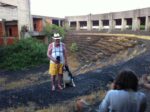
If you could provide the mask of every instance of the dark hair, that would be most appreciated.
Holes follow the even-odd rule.
[[[114,89],[123,90],[130,90],[137,91],[138,87],[138,79],[134,72],[130,70],[124,70],[119,73],[119,74],[116,78],[114,82]]]

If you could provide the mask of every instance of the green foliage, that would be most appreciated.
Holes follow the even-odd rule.
[[[70,29],[69,25],[65,24],[63,27],[64,31],[66,32],[70,31]]]
[[[70,48],[71,52],[76,52],[80,49],[78,49],[78,46],[75,42],[71,44]]]
[[[132,24],[131,26],[130,24],[128,29],[132,29]]]
[[[61,35],[64,40],[65,35],[65,30],[63,28],[53,24],[52,25],[50,24],[46,24],[46,25],[43,30],[44,34],[49,38],[49,41],[51,41],[54,33],[59,33],[60,35],[60,37]]]
[[[31,38],[27,39],[22,39],[17,42],[15,42],[15,44],[9,46],[5,46],[0,48],[0,60],[1,64],[0,65],[0,69],[13,70],[24,69],[35,66],[46,63],[48,63],[47,55],[46,54],[47,50],[47,46],[41,42],[35,39]]]
[[[145,25],[140,25],[140,30],[145,30]]]

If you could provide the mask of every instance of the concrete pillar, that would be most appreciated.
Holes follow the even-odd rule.
[[[42,27],[44,28],[42,28],[43,30],[46,25],[46,18],[44,16],[42,19],[42,25],[43,23]]]
[[[87,23],[87,30],[90,31],[92,30],[92,21],[88,20]]]
[[[63,27],[67,27],[67,28],[69,27],[65,25],[65,20],[60,20],[62,28]]]
[[[133,22],[132,23],[132,30],[135,31],[140,30],[140,19],[137,17],[133,18],[132,19]]]
[[[121,24],[121,29],[122,31],[126,30],[127,20],[123,18],[122,17]]]
[[[115,28],[115,20],[113,18],[113,13],[110,13],[109,16],[109,28],[108,32],[109,32]]]
[[[18,0],[18,6],[17,10],[18,8],[17,14],[18,12],[18,26],[19,40],[21,36],[21,29],[23,25],[24,27],[24,25],[28,27],[29,30],[32,30],[33,29],[33,25],[31,20],[32,16],[31,18],[30,5],[30,0]]]
[[[113,30],[115,27],[115,20],[111,19],[110,21],[109,19],[109,31]]]
[[[3,37],[7,36],[6,35],[6,34],[5,21],[7,20],[3,19],[2,18],[2,22],[0,23],[2,23],[2,27]]]
[[[87,30],[90,31],[92,30],[92,25],[91,16],[93,15],[89,14],[88,16],[87,25]]]
[[[31,20],[30,18],[30,25],[29,29],[30,31],[34,31],[34,27],[33,20],[32,16],[30,16]]]
[[[71,22],[69,21],[65,23],[68,25],[71,29]]]
[[[103,30],[103,24],[102,20],[99,20],[99,31]]]
[[[77,31],[80,30],[80,25],[79,21],[76,21],[76,29]]]
[[[31,12],[31,5],[29,4],[31,4],[30,0],[27,0],[29,9],[29,30],[32,31],[33,31],[33,20]]]
[[[3,33],[4,45],[7,45],[7,41],[6,34],[5,21],[7,20],[3,19],[2,20],[2,29]]]
[[[61,25],[61,20],[58,20],[58,24],[60,28]]]
[[[150,17],[148,16],[146,16],[146,20],[145,27],[145,31],[150,31]]]
[[[64,21],[64,25],[68,30],[71,29],[70,25],[70,21],[66,20]]]

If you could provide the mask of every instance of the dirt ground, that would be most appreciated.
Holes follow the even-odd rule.
[[[46,72],[48,68],[48,65],[42,65],[38,67],[31,69],[32,70],[20,71],[13,72],[7,71],[0,71],[0,75],[5,81],[6,83],[10,83],[15,80],[22,79],[28,79],[27,82],[29,79],[29,85],[24,87],[16,88],[5,89],[5,86],[0,86],[0,110],[7,109],[5,108],[21,106],[23,105],[26,106],[30,103],[28,102],[33,102],[37,105],[41,107],[49,106],[51,104],[60,103],[67,100],[70,100],[76,97],[89,94],[94,91],[97,91],[103,88],[105,89],[107,84],[111,79],[115,77],[118,72],[123,69],[128,68],[133,70],[137,73],[139,77],[143,75],[144,74],[150,74],[150,41],[148,40],[143,40],[143,41],[146,45],[147,51],[142,54],[139,55],[128,61],[122,62],[116,64],[101,68],[76,76],[75,77],[76,88],[70,87],[69,87],[61,91],[57,90],[54,92],[51,91],[50,84],[50,79]],[[144,92],[147,96],[148,102],[148,107],[146,112],[150,112],[150,92],[141,88],[140,90]],[[32,75],[39,76],[37,79],[31,78]],[[34,81],[38,83],[30,83],[30,81]],[[44,74],[43,75],[42,79],[40,79],[41,74]],[[4,80],[0,81],[0,82],[4,82],[2,81]],[[40,84],[39,82],[38,80],[40,80]],[[7,80],[5,80],[6,77]]]

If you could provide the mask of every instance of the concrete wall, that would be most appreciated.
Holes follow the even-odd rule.
[[[21,28],[23,25],[27,25],[30,31],[31,29],[32,31],[33,27],[32,18],[31,20],[32,16],[31,18],[30,7],[30,0],[18,0],[18,23],[19,33],[21,29]]]
[[[0,4],[2,4],[0,7],[0,11],[1,11],[0,15],[0,19],[5,19],[7,21],[12,21],[17,20],[18,24],[17,31],[20,38],[20,36],[21,27],[24,25],[28,26],[28,29],[31,30],[33,29],[33,25],[31,17],[30,8],[30,0],[0,0]],[[8,5],[4,7],[3,4],[5,5]]]
[[[1,7],[0,5],[0,13],[1,11],[0,15],[0,19],[13,20],[18,20],[18,15],[17,8],[12,9],[8,7],[4,8],[6,7]]]
[[[8,5],[18,6],[18,0],[0,0],[1,3],[10,4]]]

